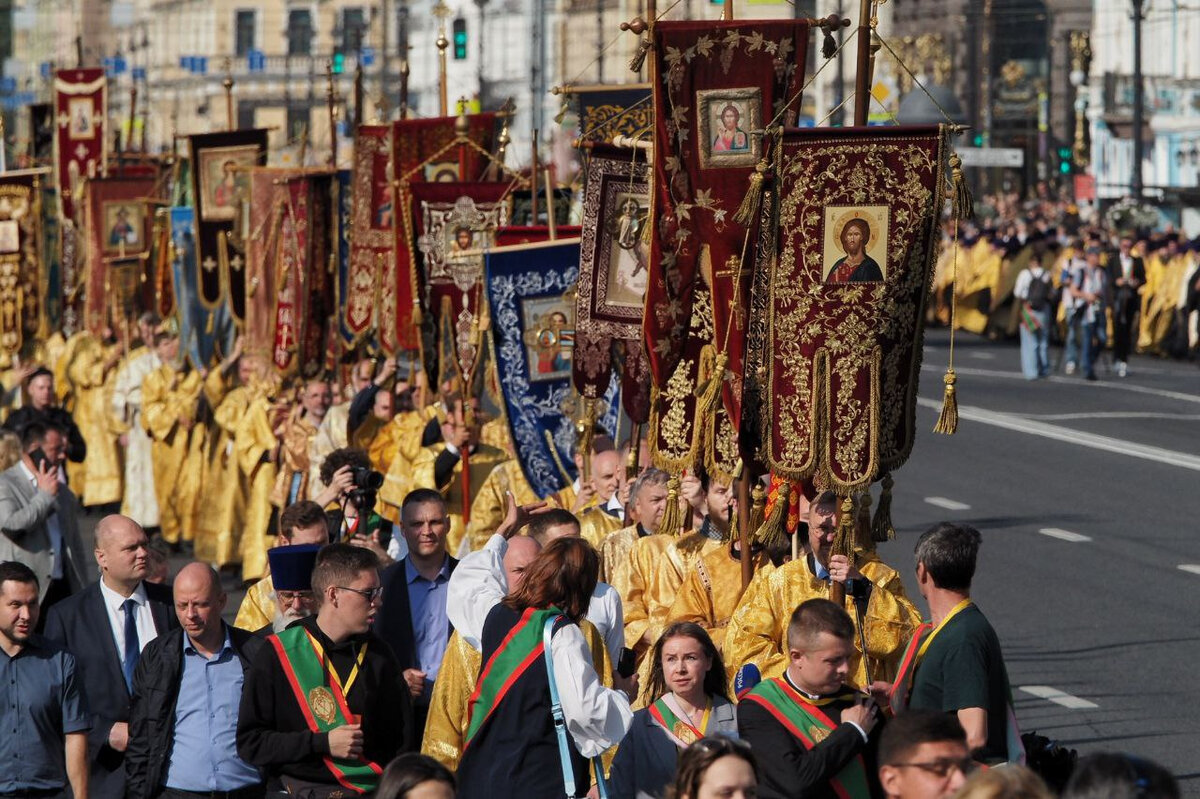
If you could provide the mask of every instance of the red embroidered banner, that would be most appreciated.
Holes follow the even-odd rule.
[[[404,281],[402,286],[395,286],[395,236],[396,200],[391,167],[392,143],[392,125],[364,125],[359,126],[355,142],[350,250],[346,295],[343,299],[343,325],[354,336],[356,343],[369,333],[373,325],[381,321],[376,318],[381,278],[386,275],[388,284],[403,295],[394,300],[397,307],[412,308],[417,301],[412,281]]]
[[[284,220],[290,200],[289,181],[306,173],[304,168],[278,168],[256,167],[248,172],[251,226],[247,243],[246,296],[246,316],[244,326],[244,351],[273,361],[275,355],[279,266],[280,248]]]
[[[155,190],[155,180],[151,178],[123,178],[95,178],[87,183],[86,228],[88,232],[88,249],[84,324],[89,331],[98,335],[109,321],[116,323],[131,309],[126,308],[140,290],[140,279],[144,270],[143,255],[148,255],[151,226],[145,202]]]
[[[861,490],[883,473],[897,468],[909,457],[915,436],[915,412],[925,304],[930,289],[939,219],[944,203],[947,133],[944,128],[874,128],[789,131],[783,137],[778,177],[778,255],[769,261],[768,332],[761,356],[768,369],[764,408],[768,460],[773,473],[791,480],[813,477],[819,489]],[[763,219],[776,212],[767,207]]]
[[[101,68],[56,70],[54,83],[55,97],[55,120],[57,132],[55,139],[55,157],[57,182],[63,218],[76,221],[76,205],[82,197],[82,181],[105,175],[107,156],[107,98],[105,73]]]

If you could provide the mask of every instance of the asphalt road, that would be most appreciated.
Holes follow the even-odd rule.
[[[1060,375],[1031,383],[1021,378],[1018,347],[961,335],[955,342],[961,422],[955,436],[933,435],[948,353],[948,333],[939,330],[928,337],[921,380],[918,437],[910,461],[895,473],[893,512],[898,539],[881,546],[881,556],[903,574],[911,596],[922,606],[913,575],[912,551],[918,534],[941,519],[971,523],[984,534],[973,594],[1000,635],[1022,731],[1035,730],[1079,751],[1119,750],[1150,758],[1173,770],[1190,796],[1200,796],[1200,684],[1195,677],[1200,641],[1200,370],[1195,365],[1135,357],[1125,380],[1101,372],[1098,384]]]
[[[921,605],[913,576],[912,550],[918,534],[940,520],[968,522],[981,530],[984,540],[973,594],[1001,636],[1021,729],[1035,730],[1079,751],[1120,750],[1156,760],[1174,771],[1188,796],[1200,796],[1200,682],[1194,676],[1200,653],[1200,370],[1195,365],[1134,357],[1126,380],[1102,372],[1098,384],[1060,375],[1030,384],[1020,377],[1018,347],[963,335],[955,341],[961,421],[956,436],[933,435],[948,352],[948,333],[933,330],[927,340],[918,413],[920,430],[910,461],[895,473],[893,512],[898,538],[881,546],[881,556],[904,575],[909,593]],[[232,619],[242,594],[231,582],[227,618]],[[173,571],[184,563],[175,557]]]

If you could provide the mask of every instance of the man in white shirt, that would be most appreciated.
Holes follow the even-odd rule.
[[[1048,353],[1049,327],[1053,310],[1051,276],[1042,266],[1045,256],[1045,248],[1040,242],[1035,245],[1028,266],[1018,274],[1013,291],[1014,295],[1021,304],[1019,318],[1022,371],[1027,380],[1032,380],[1047,377],[1050,373]]]
[[[44,610],[81,589],[91,580],[77,523],[78,501],[61,478],[60,466],[65,458],[67,438],[61,429],[35,422],[25,426],[22,435],[22,454],[19,462],[0,475],[0,561],[18,561],[33,570],[40,585],[39,603]]]

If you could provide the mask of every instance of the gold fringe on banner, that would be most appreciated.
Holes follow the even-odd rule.
[[[950,366],[943,377],[944,387],[943,402],[939,418],[932,432],[950,435],[956,432],[959,418],[955,385],[957,380],[955,370]]]
[[[890,472],[884,474],[881,483],[881,492],[878,505],[871,522],[871,539],[878,544],[895,538],[895,530],[891,516],[893,479]]]
[[[769,165],[765,158],[756,164],[754,173],[749,178],[749,187],[733,217],[734,221],[745,226],[749,226],[757,219],[761,205],[765,175]]]
[[[953,211],[958,220],[969,220],[974,217],[973,198],[965,180],[960,157],[955,153],[951,153],[949,160],[953,193]]]
[[[711,371],[706,379],[702,380],[695,390],[695,395],[698,401],[696,409],[698,424],[703,424],[710,420],[722,399],[721,391],[728,362],[728,355],[724,352],[715,353],[712,363]],[[710,346],[706,345],[706,349],[712,350]]]

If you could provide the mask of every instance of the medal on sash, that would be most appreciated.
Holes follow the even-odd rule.
[[[686,748],[704,736],[711,713],[712,701],[708,699],[699,727],[693,725],[682,710],[673,694],[667,693],[648,708],[648,712],[656,724],[661,727],[679,748]]]

